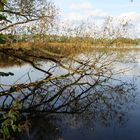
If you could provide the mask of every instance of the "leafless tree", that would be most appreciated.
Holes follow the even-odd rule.
[[[34,25],[41,24],[45,23],[46,26],[50,26],[53,22],[56,17],[56,16],[58,13],[58,11],[56,7],[53,2],[44,0],[39,0],[41,1],[35,0],[9,0],[5,1],[0,1],[3,2],[2,8],[0,9],[0,13],[3,18],[1,18],[0,25],[0,32],[9,29],[14,28],[19,25],[21,26],[26,25],[29,27],[30,26],[34,24]]]

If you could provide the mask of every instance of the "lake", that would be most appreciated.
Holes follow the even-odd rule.
[[[62,59],[56,62],[49,60],[43,60],[43,59],[35,61],[36,69],[32,64],[8,56],[4,54],[0,54],[0,72],[4,72],[6,73],[10,72],[14,74],[6,77],[0,77],[1,86],[0,91],[5,93],[9,90],[13,97],[9,96],[1,96],[0,101],[1,101],[0,105],[5,109],[11,105],[16,100],[20,101],[19,108],[20,112],[24,117],[28,116],[30,124],[28,130],[24,133],[15,135],[15,139],[20,140],[74,140],[128,140],[140,140],[140,134],[139,132],[140,128],[140,92],[140,52],[131,50],[133,51],[119,52],[98,52],[94,51],[87,54],[81,54],[77,56]],[[21,88],[18,90],[14,90],[13,87],[17,85]],[[44,69],[42,71],[38,69]],[[49,75],[50,72],[53,75]]]

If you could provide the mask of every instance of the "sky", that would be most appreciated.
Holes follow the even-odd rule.
[[[54,1],[56,5],[59,9],[60,15],[60,19],[64,21],[77,22],[92,19],[98,22],[99,20],[104,19],[109,16],[116,18],[126,19],[132,23],[133,23],[135,27],[137,32],[140,33],[140,0],[54,0]],[[134,2],[131,2],[132,1]]]

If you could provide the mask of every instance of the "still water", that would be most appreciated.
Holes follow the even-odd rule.
[[[103,72],[106,72],[106,75],[101,76],[100,80],[97,82],[102,81],[101,86],[98,85],[88,92],[90,95],[90,100],[86,98],[86,102],[91,100],[95,100],[85,111],[84,113],[74,114],[76,113],[65,113],[63,109],[59,110],[62,112],[48,113],[45,115],[38,115],[34,119],[30,119],[30,127],[28,132],[16,136],[16,140],[82,140],[140,140],[140,120],[140,79],[140,52],[132,52],[119,53],[117,58],[111,60],[114,55],[113,53],[110,57],[104,55],[101,60],[97,62],[97,60],[93,62],[95,62],[96,68],[100,68],[104,66]],[[14,76],[4,77],[0,77],[0,83],[4,84],[13,85],[23,83],[28,83],[33,82],[37,80],[41,80],[48,75],[34,68],[28,63],[16,62],[12,64],[13,60],[6,59],[6,56],[5,58],[0,60],[0,71],[6,72],[10,72],[14,73]],[[71,70],[66,70],[58,66],[55,67],[55,64],[48,61],[41,61],[36,64],[44,70],[49,70],[51,66],[55,68],[51,72],[56,76],[64,74]],[[67,86],[66,83],[72,81],[67,78],[68,79],[63,79],[63,82],[58,81],[50,87],[46,86],[47,90],[48,91],[52,92],[50,97],[50,99],[56,90],[57,92],[56,83],[60,86]],[[75,83],[74,87],[72,86],[75,95],[79,94],[82,89],[85,93],[84,86],[79,89],[79,84]],[[62,103],[62,99],[67,99],[64,95],[67,94],[70,89],[68,89],[60,100],[55,104],[56,109]],[[88,67],[79,67],[71,63],[64,60],[64,65],[72,65],[73,67],[77,67],[82,69],[86,69]],[[81,79],[80,83],[84,81],[89,81],[89,83],[94,83],[90,77],[86,76],[85,78]],[[106,84],[104,77],[110,75],[110,69],[111,71],[111,81],[109,78]],[[84,60],[88,57],[80,55],[80,59],[82,56]],[[70,75],[76,79],[78,75]],[[94,57],[96,54],[90,54],[90,57]],[[90,74],[96,74],[96,72],[92,73],[90,72],[93,70],[89,70]],[[110,66],[110,60],[113,62]],[[101,55],[99,56],[95,58],[100,58]],[[82,94],[81,98],[85,96]],[[28,106],[22,105],[26,108]],[[94,77],[95,80],[98,77]],[[8,87],[2,87],[6,89]],[[81,100],[84,102],[85,100]]]

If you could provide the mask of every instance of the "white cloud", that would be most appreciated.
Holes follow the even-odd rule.
[[[140,37],[140,13],[136,12],[130,12],[122,13],[119,15],[113,16],[110,14],[100,9],[89,9],[91,10],[76,11],[70,12],[64,15],[64,19],[63,20],[67,27],[68,24],[74,25],[75,24],[80,24],[82,22],[92,22],[99,26],[100,27],[104,21],[105,18],[109,16],[113,17],[113,22],[114,26],[118,23],[128,21],[129,25],[130,29],[129,29],[130,31],[128,35],[129,37],[129,35],[133,37],[133,36]],[[132,23],[132,27],[131,25]]]
[[[103,19],[107,17],[108,15],[108,14],[99,9],[95,10],[88,11],[83,13],[75,12],[68,13],[65,17],[66,20],[73,21],[83,21],[89,19]]]
[[[123,19],[125,19],[129,21],[136,22],[140,22],[140,13],[134,12],[130,12],[126,13],[122,13],[119,17],[118,15],[118,18]]]
[[[74,3],[70,5],[70,8],[73,10],[88,10],[93,8],[92,4],[88,2],[84,2],[82,3]]]
[[[67,14],[65,18],[66,20],[73,21],[81,21],[85,19],[86,18],[85,15],[83,15],[79,13],[75,12],[70,12],[72,13]]]
[[[91,10],[88,14],[88,17],[99,18],[104,18],[108,16],[109,16],[108,13],[105,12],[99,9],[96,10],[92,11]]]

